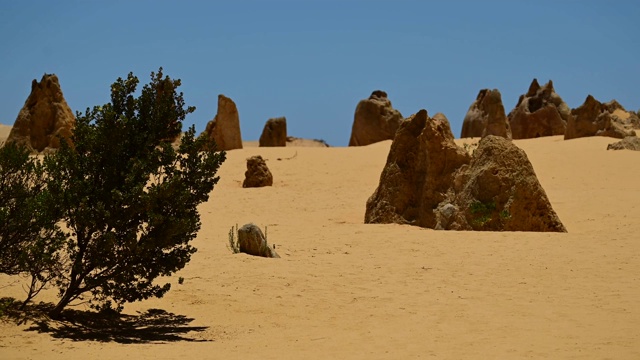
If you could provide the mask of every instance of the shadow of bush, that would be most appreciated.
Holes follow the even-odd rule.
[[[13,321],[17,324],[30,324],[26,331],[35,331],[48,334],[55,338],[67,339],[77,341],[115,342],[125,344],[134,344],[172,342],[181,341],[198,342],[210,340],[195,338],[192,333],[204,332],[209,327],[203,326],[188,326],[195,319],[180,315],[174,314],[161,309],[151,309],[134,315],[122,314],[115,312],[100,312],[65,309],[60,320],[52,320],[46,315],[49,310],[53,308],[53,304],[48,303],[30,304],[21,309],[21,302],[8,298],[2,298],[0,302],[0,317],[6,321]]]

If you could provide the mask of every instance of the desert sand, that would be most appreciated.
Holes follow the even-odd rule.
[[[134,315],[153,309],[156,314],[170,313],[186,321],[179,327],[159,330],[150,326],[121,334],[107,330],[84,329],[78,325],[50,322],[51,329],[34,330],[33,324],[0,323],[0,359],[198,359],[202,358],[269,359],[403,359],[424,358],[447,359],[640,359],[640,187],[640,152],[605,150],[618,139],[595,137],[564,141],[562,136],[514,141],[528,154],[540,181],[568,233],[461,232],[429,230],[405,225],[363,225],[365,203],[376,187],[392,141],[354,148],[327,148],[305,147],[260,148],[248,146],[230,152],[218,175],[222,176],[209,201],[201,206],[202,229],[193,244],[199,249],[185,269],[169,279],[173,289],[163,298],[126,305],[124,313]],[[227,248],[229,227],[252,222],[268,229],[268,242],[275,245],[281,259],[266,259],[231,253]],[[273,187],[242,189],[246,157],[259,154],[266,159],[275,179]],[[0,295],[24,299],[23,278],[0,276]],[[54,292],[42,295],[36,300],[55,301]],[[474,140],[455,140],[460,144]]]
[[[6,125],[0,124],[0,144],[4,142],[8,137],[12,127]]]

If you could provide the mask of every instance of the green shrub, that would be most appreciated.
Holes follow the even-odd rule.
[[[136,94],[138,79],[130,73],[126,79],[119,78],[111,87],[111,102],[78,114],[71,144],[61,140],[61,149],[45,158],[44,165],[48,176],[46,184],[60,215],[60,221],[64,226],[64,246],[66,262],[60,275],[54,281],[60,292],[60,299],[49,315],[55,319],[68,304],[77,299],[87,300],[92,307],[98,310],[110,309],[121,310],[124,303],[162,296],[170,289],[170,284],[154,284],[157,278],[170,275],[183,268],[196,250],[191,244],[201,226],[198,205],[208,200],[210,193],[219,179],[216,174],[225,157],[225,152],[214,152],[215,145],[204,138],[196,139],[193,126],[185,133],[178,149],[173,149],[171,141],[180,135],[183,119],[196,108],[185,106],[182,93],[175,92],[181,83],[163,75],[162,68],[156,73],[151,72],[151,82],[143,87],[140,94]]]

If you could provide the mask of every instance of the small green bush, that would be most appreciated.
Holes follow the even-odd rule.
[[[485,225],[492,220],[491,215],[496,209],[496,205],[495,201],[486,202],[476,201],[471,204],[470,209],[472,214],[476,215],[473,221],[475,225],[481,226]]]

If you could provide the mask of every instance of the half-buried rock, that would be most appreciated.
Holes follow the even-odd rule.
[[[622,140],[607,146],[607,150],[627,150],[640,151],[640,138],[633,136],[628,136]]]
[[[279,117],[270,119],[266,122],[262,133],[259,139],[259,147],[282,147],[286,146],[287,140],[287,126],[285,117]]]
[[[272,186],[273,182],[273,177],[271,173],[266,164],[265,160],[259,155],[253,156],[247,159],[247,169],[245,173],[245,179],[243,183],[243,188],[256,187]]]
[[[386,164],[381,175],[379,186],[366,203],[365,223],[391,223],[410,224],[428,228],[448,230],[525,231],[546,231],[567,232],[552,208],[525,153],[509,140],[502,137],[489,135],[483,138],[472,156],[456,145],[448,123],[445,118],[429,118],[425,110],[421,110],[401,125],[392,144]]]
[[[255,256],[271,258],[281,258],[276,252],[275,249],[270,248],[264,235],[259,227],[252,223],[244,225],[238,229],[238,243],[240,252]]]

